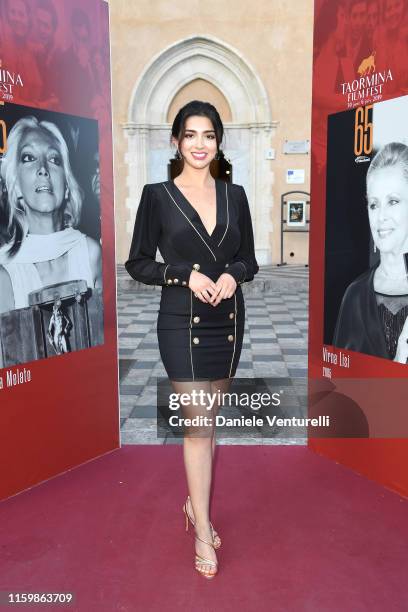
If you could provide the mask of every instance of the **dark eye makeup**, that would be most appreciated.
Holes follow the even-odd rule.
[[[59,153],[55,152],[50,152],[48,155],[48,161],[57,166],[61,166],[62,164],[62,159]],[[35,161],[36,159],[35,155],[31,153],[28,151],[23,151],[20,156],[20,160],[22,163],[26,163]]]

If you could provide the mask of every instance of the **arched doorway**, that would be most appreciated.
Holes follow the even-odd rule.
[[[126,230],[131,234],[142,188],[145,183],[167,180],[169,159],[173,156],[169,142],[170,125],[168,121],[168,113],[175,96],[188,84],[197,79],[204,79],[220,90],[229,106],[231,119],[225,123],[226,140],[225,155],[232,164],[235,182],[244,186],[248,195],[254,227],[257,257],[260,264],[270,263],[270,242],[273,172],[269,160],[265,159],[264,150],[271,147],[277,124],[272,121],[269,103],[265,88],[254,70],[238,51],[223,42],[208,36],[194,36],[176,43],[165,49],[152,60],[138,80],[133,90],[129,106],[128,121],[124,128],[128,141],[128,152],[127,156],[129,193],[126,203],[130,212]]]

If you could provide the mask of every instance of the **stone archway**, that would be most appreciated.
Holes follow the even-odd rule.
[[[254,227],[257,257],[260,264],[271,263],[269,237],[271,229],[271,217],[273,173],[265,152],[270,146],[278,123],[272,121],[270,107],[266,91],[255,71],[238,51],[225,43],[209,36],[191,36],[168,47],[155,56],[141,75],[134,87],[129,105],[128,122],[123,126],[128,142],[126,161],[128,168],[128,195],[126,204],[130,211],[126,230],[131,234],[142,188],[145,183],[167,180],[167,163],[172,154],[169,141],[170,125],[166,122],[168,109],[176,93],[192,80],[200,78],[208,81],[220,90],[230,105],[232,121],[225,124],[225,144],[223,148],[227,157],[231,160],[234,170],[234,182],[244,186],[248,195]]]

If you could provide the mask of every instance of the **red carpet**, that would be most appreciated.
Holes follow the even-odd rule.
[[[220,570],[215,580],[207,581],[193,570],[193,537],[184,533],[181,507],[186,493],[180,446],[126,446],[121,449],[45,483],[0,504],[0,590],[31,592],[75,592],[76,604],[64,608],[37,606],[37,610],[120,611],[222,611],[236,610],[376,612],[408,610],[406,579],[408,539],[407,500],[302,447],[219,447],[212,519],[224,542],[219,552]]]

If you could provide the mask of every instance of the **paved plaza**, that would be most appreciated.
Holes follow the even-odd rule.
[[[274,378],[279,377],[302,378],[307,376],[308,290],[308,270],[303,266],[268,266],[261,269],[255,280],[244,287],[246,310],[245,334],[241,356],[236,376],[242,378]],[[167,377],[160,359],[156,333],[156,323],[160,297],[160,288],[141,286],[130,278],[122,266],[118,270],[118,329],[120,376],[121,436],[122,444],[162,444],[181,443],[180,439],[169,436],[157,439],[156,402],[156,377]],[[262,444],[283,443],[272,438],[254,438],[236,439],[218,438],[221,444]],[[304,444],[306,439],[297,437],[285,443]]]

